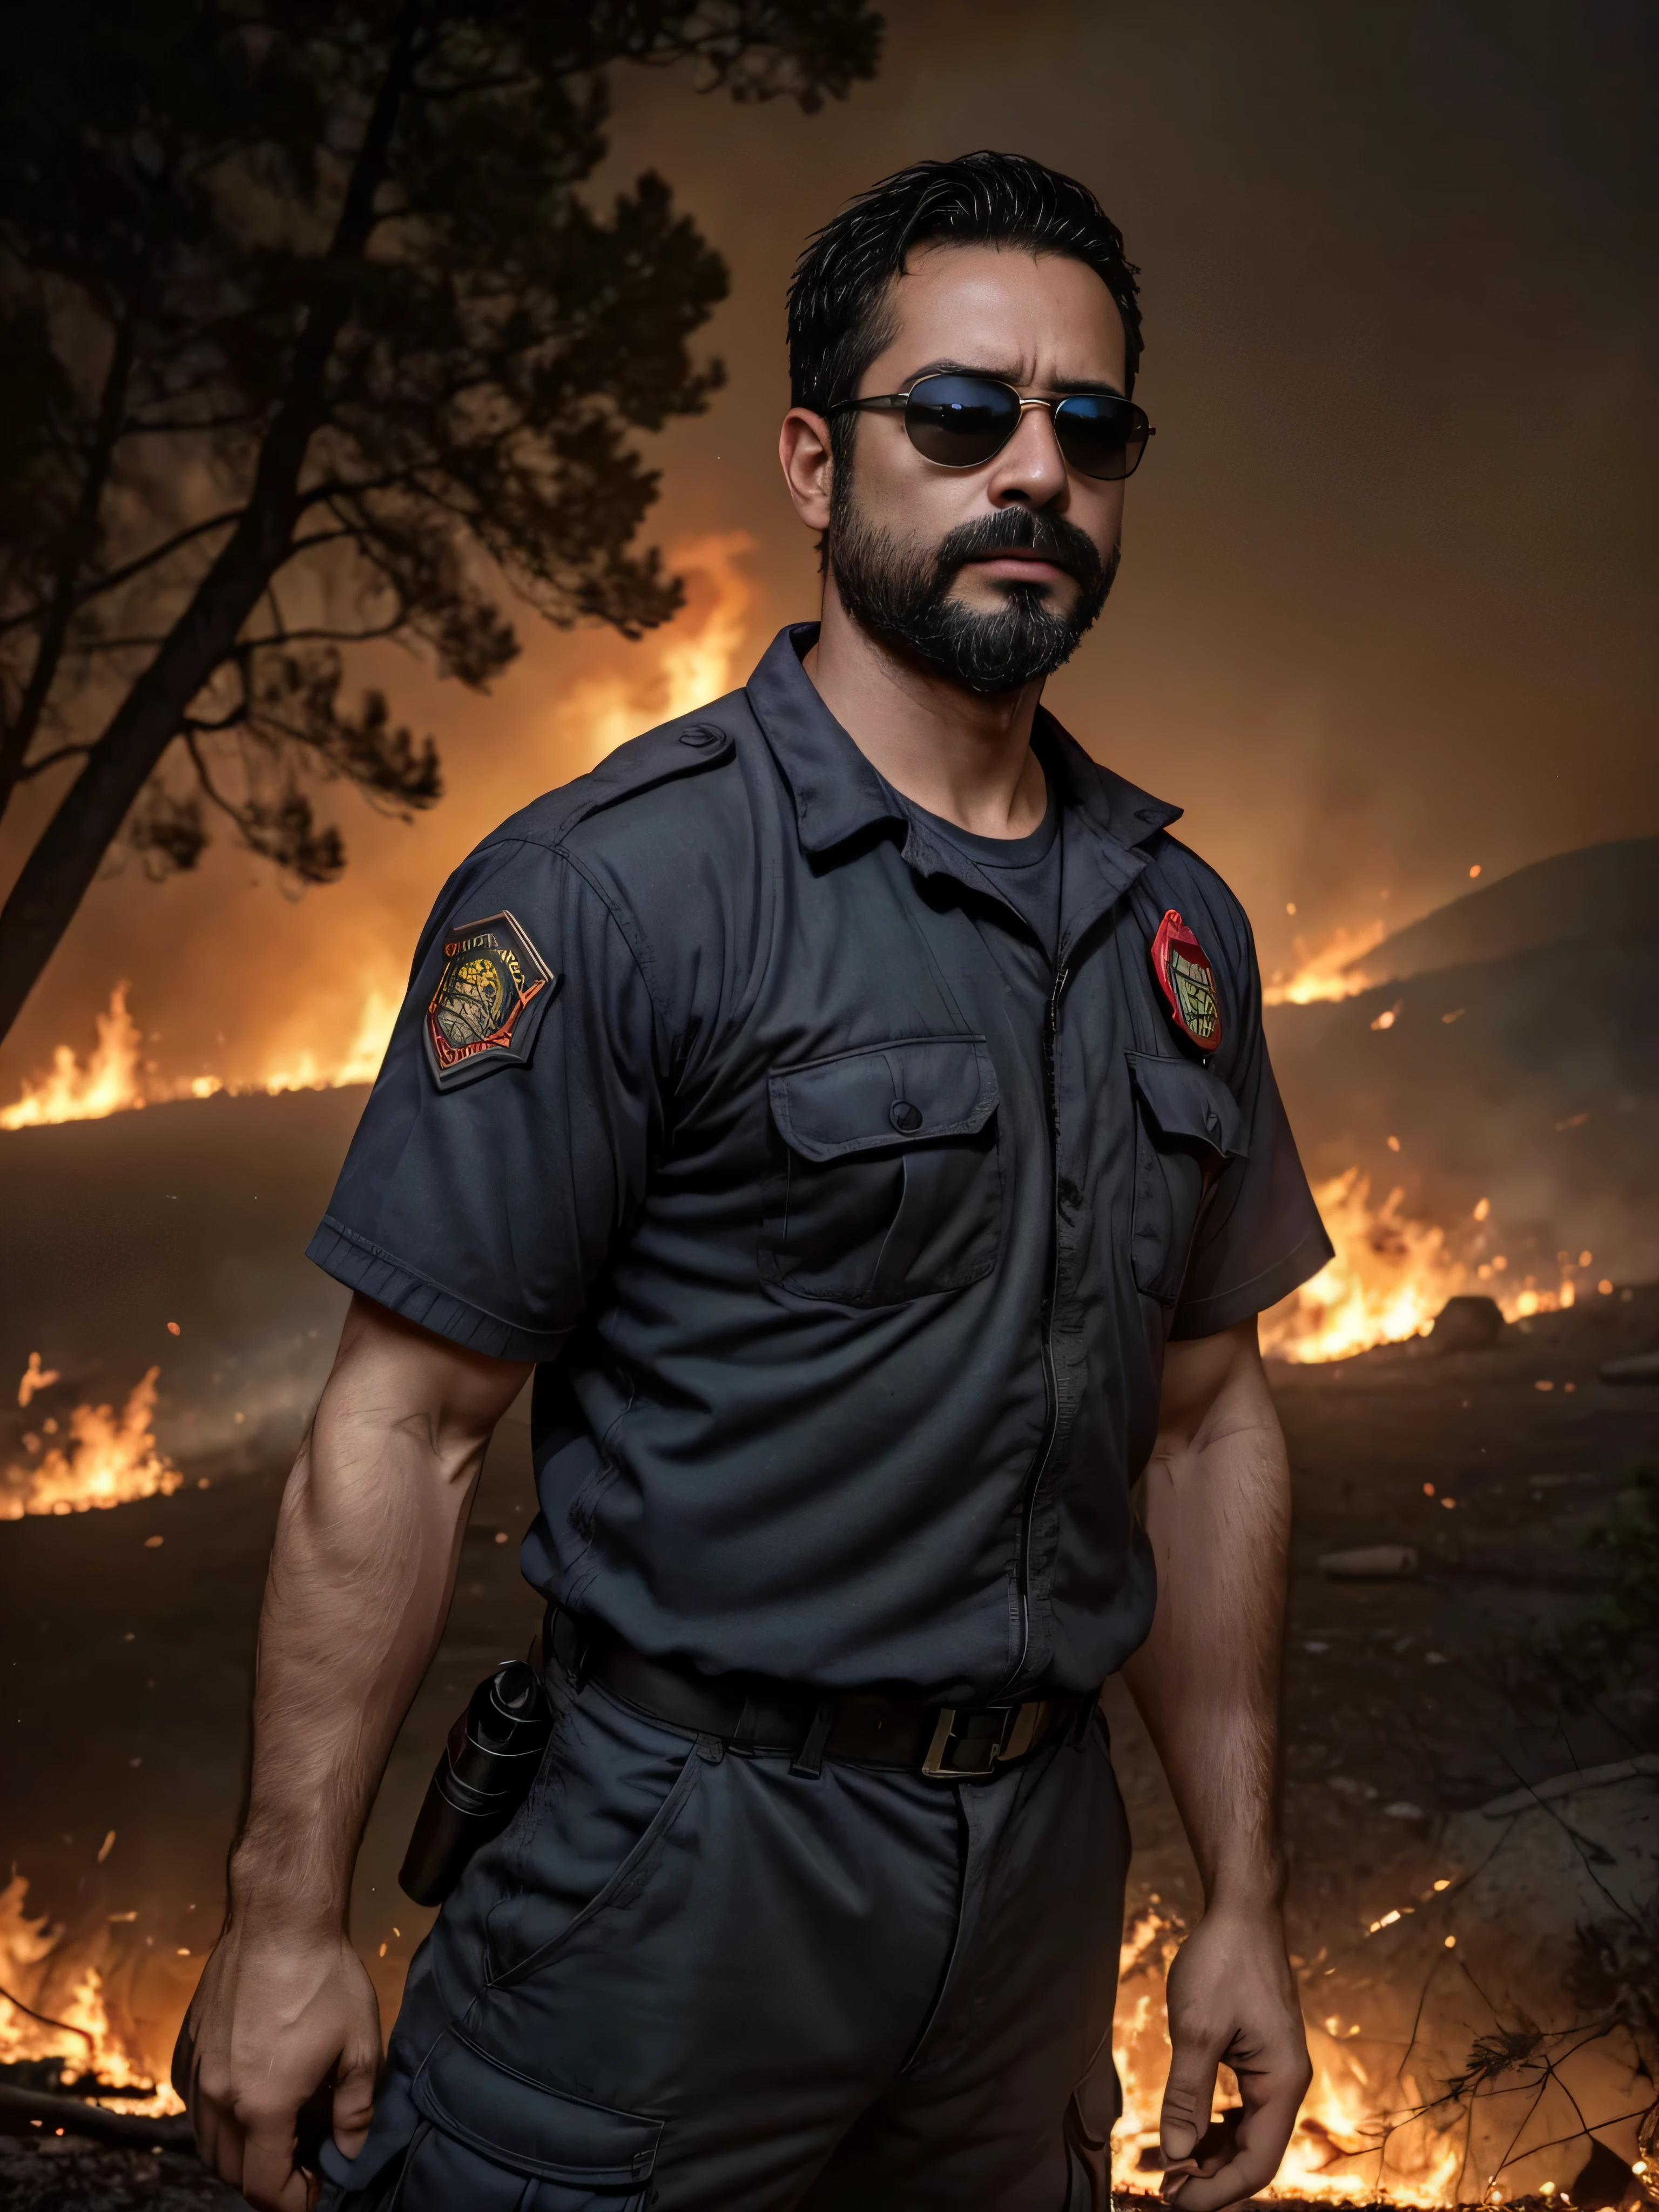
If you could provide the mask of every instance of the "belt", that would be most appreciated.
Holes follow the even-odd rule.
[[[1064,1735],[1079,1739],[1097,1701],[1097,1692],[1052,1692],[1043,1698],[972,1708],[947,1706],[905,1695],[860,1692],[829,1696],[811,1688],[760,1676],[712,1678],[640,1655],[603,1625],[550,1607],[544,1644],[574,1688],[592,1680],[647,1717],[672,1727],[717,1736],[736,1753],[789,1752],[792,1773],[815,1778],[827,1757],[949,1780],[988,1778],[1000,1765],[1023,1758]]]

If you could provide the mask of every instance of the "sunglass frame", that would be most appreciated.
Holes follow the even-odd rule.
[[[1142,408],[1122,395],[1113,393],[1081,393],[1027,397],[1003,380],[951,370],[921,377],[908,392],[850,398],[835,404],[825,411],[828,418],[845,411],[905,412],[907,434],[913,447],[929,465],[957,471],[986,466],[1011,444],[1026,410],[1036,406],[1048,410],[1060,450],[1068,468],[1094,482],[1124,482],[1134,474],[1156,430]],[[919,447],[908,414],[915,396],[932,382],[946,382],[975,383],[1008,393],[1018,409],[1005,435],[989,453],[972,461],[951,462],[939,459]],[[1086,398],[1111,398],[1129,410],[1144,428],[1133,456],[1120,475],[1099,476],[1082,467],[1066,451],[1061,428],[1062,411],[1070,402]],[[1123,450],[1127,457],[1135,441],[1126,438]]]

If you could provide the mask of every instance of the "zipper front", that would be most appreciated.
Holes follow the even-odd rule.
[[[1021,1646],[1018,1658],[1007,1680],[1010,1687],[1020,1679],[1029,1658],[1031,1641],[1031,1553],[1035,1505],[1053,1449],[1058,1425],[1058,1389],[1053,1348],[1053,1326],[1058,1285],[1060,1139],[1055,1060],[1060,1000],[1069,975],[1069,966],[1058,969],[1049,999],[1043,1041],[1043,1072],[1051,1159],[1048,1279],[1041,1314],[1041,1358],[1045,1397],[1043,1427],[1023,1492],[1017,1556],[1021,1624]]]

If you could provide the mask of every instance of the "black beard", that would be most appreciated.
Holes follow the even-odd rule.
[[[1006,507],[951,531],[933,552],[906,544],[857,513],[843,471],[836,472],[828,547],[829,561],[842,604],[859,625],[884,642],[899,646],[932,669],[977,696],[994,698],[1049,677],[1068,659],[1103,610],[1118,566],[1119,546],[1104,560],[1087,532],[1046,509]],[[1054,562],[1077,580],[1079,592],[1069,611],[1054,611],[1042,584],[1002,583],[1003,606],[990,613],[980,613],[950,597],[961,568],[971,559],[1012,549],[1033,552]]]

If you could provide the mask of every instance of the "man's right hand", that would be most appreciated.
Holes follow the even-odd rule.
[[[342,1929],[301,1933],[234,1918],[211,1954],[181,2032],[172,2066],[173,2086],[187,2105],[203,2161],[262,2212],[307,2212],[313,2187],[296,2165],[299,2114],[331,2079],[331,2130],[336,2144],[349,2156],[360,2148],[368,2131],[380,2051],[379,2008],[371,1980]]]
[[[313,2191],[295,2158],[315,2127],[352,2156],[368,2133],[381,2042],[374,1990],[343,1930],[357,1848],[394,1739],[436,1647],[449,1607],[468,1508],[492,1430],[531,1370],[452,1344],[358,1295],[349,1310],[334,1367],[284,1492],[260,1618],[248,1819],[230,1866],[231,1917],[208,1964],[174,2054],[173,2082],[189,2107],[204,2160],[263,2212],[305,2212]]]

